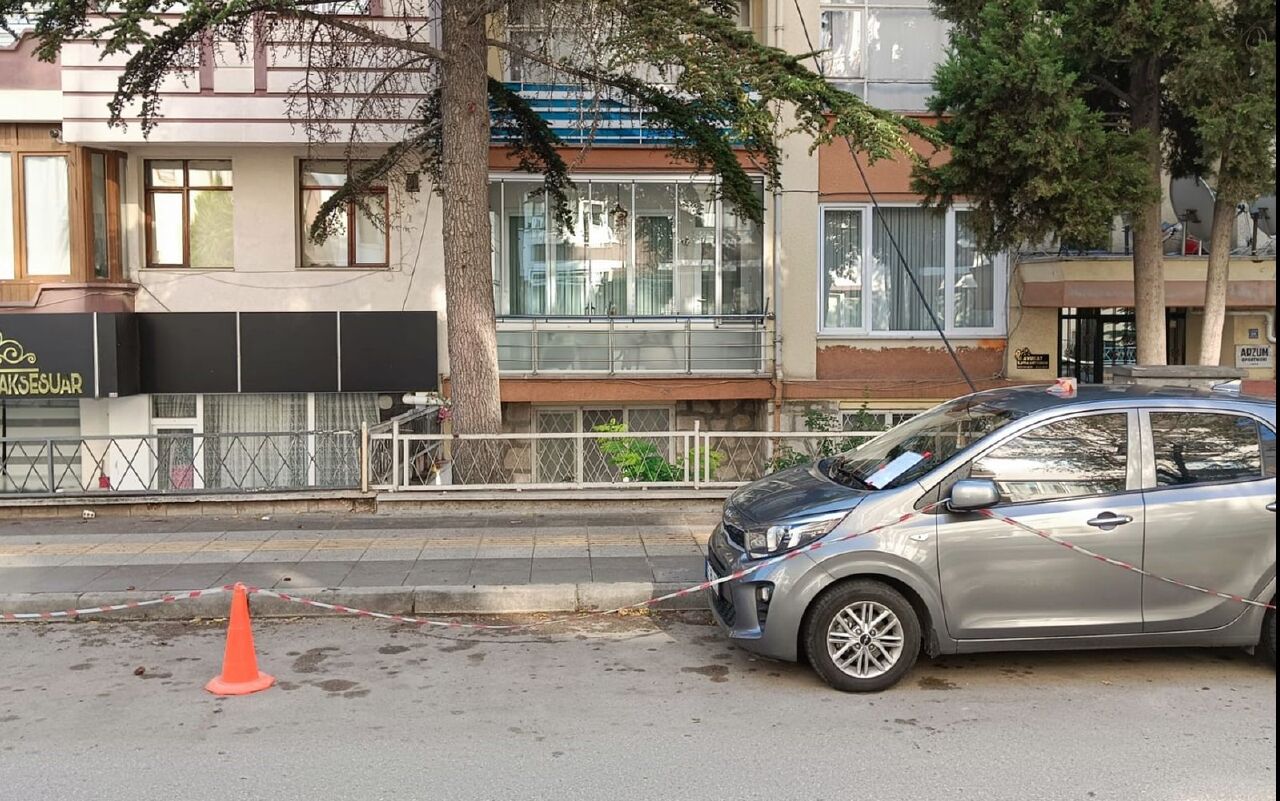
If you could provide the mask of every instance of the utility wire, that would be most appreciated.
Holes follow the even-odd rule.
[[[950,356],[971,392],[976,392],[977,388],[962,364],[954,347],[947,336],[940,320],[925,294],[905,256],[884,214],[862,166],[856,149],[847,134],[844,139],[872,204],[876,217],[880,222],[902,267],[905,271],[916,294],[928,313],[930,320],[945,346]],[[806,42],[808,51],[812,53],[818,74],[825,80],[825,70],[814,46],[798,0],[793,0]]]

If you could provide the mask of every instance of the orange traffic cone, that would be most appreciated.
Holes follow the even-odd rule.
[[[205,687],[211,693],[222,696],[247,694],[267,689],[276,681],[271,675],[260,673],[258,669],[250,622],[246,590],[243,584],[237,583],[234,587],[222,673],[207,683]]]

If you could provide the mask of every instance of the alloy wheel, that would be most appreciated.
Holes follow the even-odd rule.
[[[849,604],[836,613],[828,627],[826,638],[828,653],[837,668],[848,675],[860,679],[877,678],[893,668],[902,655],[905,639],[901,621],[891,609],[879,602],[862,600]]]

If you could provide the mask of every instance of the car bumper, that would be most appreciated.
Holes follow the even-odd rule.
[[[706,598],[712,614],[734,643],[754,653],[779,660],[794,661],[798,658],[798,637],[805,609],[814,595],[831,579],[807,553],[798,557],[768,565],[740,579],[724,582],[706,590]],[[718,525],[709,541],[706,568],[708,579],[719,578],[755,564],[756,560],[748,559],[744,551],[733,544]],[[770,596],[766,602],[762,595],[762,589],[767,589]]]

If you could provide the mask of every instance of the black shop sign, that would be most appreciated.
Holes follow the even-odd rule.
[[[1014,352],[1015,362],[1017,369],[1024,370],[1046,370],[1050,369],[1050,355],[1047,353],[1032,353],[1029,348],[1023,347]]]

